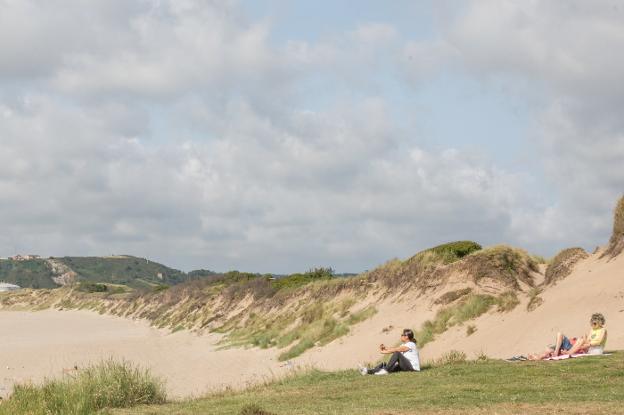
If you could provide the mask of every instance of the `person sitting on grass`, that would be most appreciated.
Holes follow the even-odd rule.
[[[541,360],[562,355],[569,355],[585,353],[590,354],[603,354],[607,338],[607,331],[605,327],[605,317],[600,313],[595,313],[591,316],[590,323],[592,328],[587,336],[583,336],[579,339],[575,338],[569,338],[562,333],[557,333],[556,344],[550,345],[546,351],[540,354],[532,354],[528,356],[528,360]]]
[[[383,354],[392,354],[387,363],[382,363],[374,368],[370,369],[360,365],[359,371],[363,375],[371,374],[380,375],[385,375],[389,373],[401,371],[420,371],[419,355],[412,329],[404,329],[401,335],[401,341],[403,342],[399,347],[389,348],[382,344],[380,346],[380,352]]]

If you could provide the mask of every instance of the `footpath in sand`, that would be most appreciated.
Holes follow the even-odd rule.
[[[207,392],[230,387],[236,389],[274,378],[287,370],[276,358],[273,351],[256,349],[242,350],[217,350],[218,335],[199,336],[187,331],[173,333],[152,327],[145,321],[132,320],[85,311],[67,311],[48,310],[36,312],[0,311],[0,396],[7,397],[15,383],[39,382],[46,377],[72,376],[72,367],[82,368],[106,358],[124,359],[136,365],[151,369],[152,373],[165,381],[169,397],[174,398],[197,396]]]

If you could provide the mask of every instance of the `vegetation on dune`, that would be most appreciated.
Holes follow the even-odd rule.
[[[451,303],[469,294],[473,291],[471,287],[467,287],[462,289],[454,290],[447,292],[435,300],[434,304],[439,304],[446,305]]]
[[[478,284],[480,280],[485,278],[496,281],[509,289],[518,291],[521,290],[520,281],[532,287],[534,283],[531,273],[539,271],[538,264],[523,250],[503,245],[499,245],[481,250],[473,253],[469,255],[462,261],[460,269],[464,270],[472,276],[474,282]]]
[[[413,287],[424,290],[439,286],[449,274],[448,267],[461,262],[469,255],[482,249],[480,245],[475,242],[467,241],[458,241],[441,245],[421,251],[403,262],[397,259],[389,261],[385,264],[365,274],[368,282],[377,282],[387,288],[392,288],[391,292],[396,292],[397,288],[405,291]]]
[[[440,309],[432,320],[425,321],[416,333],[417,344],[421,347],[434,340],[436,336],[443,333],[453,326],[460,325],[467,321],[475,319],[490,310],[492,306],[497,306],[497,311],[502,312],[506,312],[510,311],[520,303],[514,291],[508,291],[496,297],[491,295],[479,294],[471,294],[463,298],[458,302],[450,306]]]
[[[577,247],[562,250],[554,257],[546,269],[544,283],[546,286],[554,283],[569,276],[571,273],[575,264],[581,260],[589,257],[589,254],[584,249]]]
[[[457,241],[444,244],[431,248],[425,250],[418,253],[405,262],[416,261],[421,261],[425,256],[437,262],[441,262],[444,264],[449,264],[457,261],[474,252],[481,250],[482,246],[475,242],[471,241]]]
[[[527,304],[527,311],[531,312],[538,308],[543,302],[543,300],[540,296],[542,289],[538,287],[535,287],[530,290],[528,294],[529,300]]]
[[[624,251],[624,195],[619,200],[614,211],[614,216],[613,231],[607,248],[600,258],[607,256],[611,259]]]
[[[280,360],[288,360],[315,346],[322,346],[348,333],[352,326],[372,317],[377,311],[374,305],[361,309],[357,303],[367,297],[374,302],[408,293],[422,295],[444,285],[453,277],[475,285],[446,293],[433,303],[444,307],[432,321],[426,323],[420,333],[421,346],[450,327],[477,317],[495,306],[500,313],[514,308],[519,302],[515,292],[522,282],[532,285],[531,271],[537,266],[525,252],[507,247],[482,248],[474,242],[460,241],[437,246],[421,252],[405,261],[393,260],[374,270],[351,278],[336,278],[331,268],[319,268],[278,278],[272,276],[234,271],[223,274],[210,274],[172,286],[150,283],[148,288],[130,290],[119,285],[88,281],[49,292],[23,292],[0,297],[0,304],[11,307],[30,303],[37,307],[54,307],[70,309],[86,309],[128,317],[148,319],[154,326],[175,330],[192,329],[218,331],[225,334],[223,347],[250,345],[263,348],[274,347],[281,349]],[[136,260],[124,256],[121,260]],[[484,289],[480,284],[485,281]]]
[[[113,415],[163,415],[167,414],[188,415],[195,414],[238,415],[246,408],[253,406],[255,410],[268,412],[277,415],[295,414],[306,415],[325,415],[334,414],[355,415],[392,414],[419,414],[426,413],[464,415],[498,413],[503,414],[550,413],[583,414],[620,413],[624,400],[624,384],[621,380],[624,372],[624,354],[618,353],[608,356],[568,360],[555,363],[531,362],[509,363],[480,357],[474,361],[463,361],[461,352],[446,355],[441,361],[423,365],[421,373],[400,373],[387,376],[362,376],[354,370],[337,372],[325,372],[313,371],[297,375],[243,391],[218,393],[201,399],[163,405],[154,405],[113,411]],[[587,376],[589,372],[596,376]]]
[[[348,311],[355,302],[351,299],[347,299],[337,302],[302,305],[296,312],[264,315],[260,316],[254,313],[243,322],[234,320],[217,330],[229,333],[224,344],[229,346],[250,344],[261,348],[276,347],[284,350],[279,356],[280,361],[291,359],[301,354],[312,347],[324,345],[348,333],[351,326],[367,319],[377,313],[376,307],[370,306],[355,312]]]
[[[83,415],[92,414],[106,408],[121,408],[144,404],[161,404],[165,402],[166,396],[162,382],[152,377],[149,372],[138,369],[127,363],[121,363],[109,360],[83,370],[79,371],[75,377],[69,377],[58,380],[46,380],[42,385],[22,384],[15,385],[13,393],[9,399],[0,406],[0,415],[16,415],[20,414],[39,415],[57,414],[70,415]]]

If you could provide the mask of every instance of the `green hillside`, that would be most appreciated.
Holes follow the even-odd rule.
[[[147,259],[129,256],[116,256],[114,257],[68,257],[56,258],[77,273],[79,280],[86,280],[94,282],[101,282],[128,285],[134,287],[139,287],[156,284],[174,285],[187,280],[187,274]]]
[[[136,288],[149,287],[161,285],[174,285],[185,281],[189,278],[186,273],[143,258],[128,256],[116,256],[112,257],[62,257],[47,259],[37,259],[22,261],[18,261],[7,259],[0,260],[0,281],[11,283],[26,288],[54,288],[60,286],[52,280],[59,275],[60,271],[53,272],[51,262],[64,265],[68,271],[73,271],[76,275],[75,280],[80,281],[120,284]]]
[[[54,288],[58,286],[52,279],[54,275],[50,269],[46,264],[45,260],[40,259],[23,261],[17,261],[0,259],[0,281],[18,285],[21,287],[36,288]]]

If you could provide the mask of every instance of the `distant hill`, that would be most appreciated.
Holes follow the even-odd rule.
[[[53,281],[54,275],[50,268],[46,265],[46,261],[42,259],[19,261],[0,259],[0,281],[15,284],[21,287],[36,288],[54,288],[60,286]]]
[[[149,287],[160,285],[173,285],[189,280],[188,274],[144,258],[129,256],[111,256],[109,257],[63,257],[34,259],[18,261],[9,259],[0,259],[0,281],[16,284],[25,288],[53,288],[77,281],[85,281],[126,285],[134,288]]]

